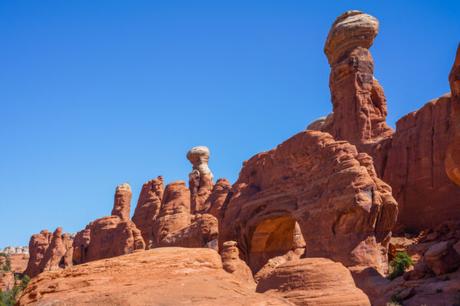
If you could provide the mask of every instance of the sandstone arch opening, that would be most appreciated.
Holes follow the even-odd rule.
[[[301,249],[305,249],[305,241],[299,225],[294,218],[288,215],[286,215],[265,219],[256,226],[251,239],[249,255],[249,265],[254,273],[264,266],[271,258],[284,255],[290,251]]]

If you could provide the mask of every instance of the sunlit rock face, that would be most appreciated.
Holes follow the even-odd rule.
[[[70,234],[64,233],[61,227],[58,227],[53,234],[45,229],[38,234],[32,235],[29,244],[30,255],[27,267],[24,273],[30,277],[34,277],[40,273],[46,271],[50,271],[62,269],[72,266],[73,246],[72,248],[73,238]]]
[[[398,232],[409,231],[416,231],[435,226],[444,220],[460,218],[457,200],[460,196],[460,188],[454,184],[458,171],[459,141],[458,124],[459,120],[455,118],[459,104],[454,102],[458,93],[458,58],[452,70],[450,77],[453,97],[445,95],[431,101],[418,110],[407,115],[398,120],[395,132],[386,124],[387,104],[383,89],[374,75],[374,62],[369,49],[372,45],[378,33],[379,24],[376,18],[358,11],[348,11],[337,18],[330,30],[324,50],[331,67],[330,80],[331,99],[333,106],[333,114],[322,120],[313,123],[309,128],[330,133],[337,140],[345,140],[356,146],[359,152],[365,152],[372,156],[377,174],[392,187],[394,196],[400,207],[398,222],[394,230]]]
[[[445,160],[445,166],[447,174],[453,182],[460,186],[460,46],[459,44],[455,61],[449,76],[449,80],[451,89],[452,101],[452,110],[451,119],[453,132],[452,132]]]
[[[131,195],[131,187],[127,184],[120,184],[116,189],[114,199],[114,203],[111,216],[104,217],[96,220],[88,224],[85,229],[77,233],[73,242],[73,263],[79,264],[100,259],[113,257],[131,253],[137,250],[145,250],[145,243],[140,230],[136,226],[134,222],[129,219]]]
[[[245,162],[238,180],[231,189],[233,195],[224,210],[219,235],[220,243],[231,240],[237,241],[243,258],[255,273],[266,264],[270,258],[303,248],[306,257],[326,257],[341,262],[346,266],[370,266],[382,271],[386,266],[387,245],[398,211],[397,204],[392,196],[390,187],[377,177],[370,157],[366,154],[358,153],[355,147],[344,141],[336,141],[328,134],[315,131],[305,131],[294,136],[270,151],[258,154]]]
[[[208,165],[210,154],[210,152],[208,148],[204,146],[198,146],[189,150],[187,154],[187,158],[193,165],[192,171],[189,175],[189,186],[191,194],[191,209],[192,213],[199,212],[203,212],[206,210],[205,203],[212,191],[213,187],[213,175]]]
[[[158,176],[156,179],[152,179],[145,183],[144,182],[132,220],[140,231],[148,249],[153,247],[157,244],[156,230],[154,225],[160,211],[164,190],[164,182],[162,176]]]

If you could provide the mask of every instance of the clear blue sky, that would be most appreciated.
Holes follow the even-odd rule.
[[[216,177],[226,177],[233,181],[237,178],[242,162],[258,152],[270,149],[305,127],[312,120],[331,111],[328,83],[329,67],[322,48],[330,26],[339,14],[350,9],[359,9],[374,15],[381,21],[380,33],[371,49],[376,63],[376,76],[384,86],[390,113],[388,119],[391,125],[401,116],[418,108],[431,99],[449,91],[447,78],[460,37],[460,1],[220,1],[60,1],[14,1],[0,0],[0,216],[0,247],[27,244],[31,234],[46,228],[51,230],[60,225],[65,231],[76,232],[92,220],[110,214],[115,186],[128,181],[133,189],[132,212],[143,182],[162,174],[168,182],[187,178],[190,166],[184,155],[194,145],[208,145],[212,152],[210,165]]]

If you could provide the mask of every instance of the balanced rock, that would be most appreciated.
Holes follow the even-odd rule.
[[[328,122],[319,122],[309,127],[330,133],[337,140],[345,140],[356,146],[359,152],[364,152],[372,156],[377,175],[391,186],[400,209],[398,222],[394,230],[401,232],[405,230],[416,231],[435,226],[445,220],[460,218],[458,203],[460,188],[454,184],[460,151],[458,126],[458,101],[458,58],[454,65],[450,77],[452,96],[446,95],[431,101],[420,109],[405,116],[398,121],[396,131],[392,131],[386,123],[387,105],[383,89],[374,76],[374,63],[369,50],[378,32],[378,21],[372,16],[356,11],[349,11],[338,17],[332,26],[325,45],[325,50],[331,69],[329,82],[333,107],[333,113]]]
[[[208,148],[204,146],[198,146],[189,150],[187,154],[187,159],[191,162],[193,167],[192,171],[189,175],[189,184],[191,195],[191,209],[192,213],[199,212],[204,212],[205,209],[204,204],[209,196],[212,190],[213,186],[213,174],[209,168],[208,163],[210,155],[210,152]]]
[[[331,306],[335,305],[340,306],[370,306],[371,304],[368,298],[361,290],[356,287],[352,277],[350,271],[341,264],[325,258],[305,258],[287,262],[277,267],[268,277],[259,279],[257,287],[257,292],[268,292],[282,297],[297,305],[313,305],[317,306],[324,305]]]
[[[372,159],[366,158],[367,154],[358,154],[355,147],[344,141],[336,141],[328,134],[316,131],[304,131],[294,136],[270,151],[258,154],[245,162],[239,177],[232,190],[232,196],[224,211],[219,234],[220,245],[226,241],[233,240],[238,242],[242,257],[255,273],[263,267],[269,259],[297,249],[301,244],[306,245],[305,257],[326,257],[342,263],[346,266],[367,266],[382,271],[387,267],[387,246],[398,211],[397,204],[391,195],[391,188],[376,176],[372,166]]]

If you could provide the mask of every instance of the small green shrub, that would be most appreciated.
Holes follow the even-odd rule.
[[[390,263],[390,270],[389,279],[394,279],[399,276],[403,275],[406,269],[413,265],[413,262],[410,256],[405,252],[398,252],[395,257]]]
[[[0,292],[0,306],[13,306],[16,304],[16,300],[19,296],[21,292],[25,289],[28,284],[30,280],[29,276],[25,275],[23,277],[19,277],[15,276],[15,279],[20,279],[20,283],[19,284],[14,286],[11,290],[3,292]]]

